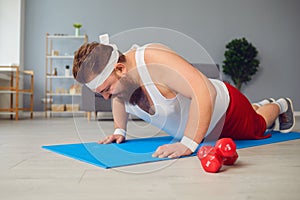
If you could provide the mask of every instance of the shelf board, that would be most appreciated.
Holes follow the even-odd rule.
[[[300,117],[300,111],[294,111],[294,115],[298,117],[299,115]]]
[[[10,66],[6,67],[2,67],[1,66],[0,71],[5,72],[13,72],[17,71],[17,68],[13,67],[8,67]]]
[[[85,111],[80,110],[78,111],[53,111],[49,110],[45,112],[47,112],[47,114],[83,114],[87,112]]]
[[[74,79],[74,77],[72,76],[61,76],[47,75],[47,78],[52,79]]]
[[[32,75],[35,73],[31,70],[22,70],[17,66],[0,66],[0,72],[17,72],[19,68],[19,74],[28,75]],[[7,75],[6,73],[5,75]]]
[[[69,55],[63,56],[64,55],[59,56],[47,55],[46,57],[49,59],[72,59],[75,57],[73,55]]]
[[[17,113],[13,112],[2,112],[1,110],[0,115],[2,114],[3,115],[15,115]]]
[[[1,90],[0,93],[3,94],[16,94],[16,91],[6,90]],[[28,92],[20,91],[17,93],[22,94],[26,94],[31,95],[32,93],[33,92]]]
[[[62,93],[61,94],[57,93],[48,93],[45,95],[50,96],[81,96],[81,94],[76,94]]]
[[[49,39],[85,39],[86,37],[86,35],[81,35],[77,36],[73,35],[47,35],[49,36],[45,36]]]
[[[9,76],[5,74],[0,74],[0,78],[1,80],[5,80],[10,81],[10,76]]]

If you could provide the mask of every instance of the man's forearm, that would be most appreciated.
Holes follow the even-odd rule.
[[[115,98],[112,101],[112,108],[114,121],[114,125],[115,129],[119,128],[125,130],[126,132],[127,127],[128,117],[128,113],[126,113],[125,108],[124,102],[122,100]]]

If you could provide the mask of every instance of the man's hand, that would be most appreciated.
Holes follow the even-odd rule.
[[[124,140],[125,142],[125,137],[122,135],[115,134],[113,135],[107,136],[105,139],[98,141],[98,144],[109,144],[113,142],[119,143],[118,144],[123,142]]]
[[[153,157],[166,158],[164,157],[173,158],[178,158],[178,157],[190,155],[192,152],[191,150],[186,147],[186,146],[179,142],[176,142],[178,143],[164,145],[157,148],[156,152],[152,155]]]

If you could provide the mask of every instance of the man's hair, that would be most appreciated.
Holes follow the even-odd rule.
[[[90,81],[95,77],[102,72],[104,68],[107,64],[110,58],[113,49],[111,46],[98,43],[99,42],[93,42],[91,43],[86,43],[84,44],[75,52],[73,64],[73,75],[76,80],[81,83],[86,83]],[[125,57],[120,51],[119,53],[119,57],[118,62],[125,62]]]

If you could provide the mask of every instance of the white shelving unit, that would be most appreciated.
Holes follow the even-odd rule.
[[[80,94],[75,94],[61,93],[47,93],[47,96],[81,96],[81,92]]]
[[[15,120],[19,120],[19,111],[29,111],[30,113],[30,117],[33,118],[33,114],[34,82],[34,72],[31,70],[27,70],[23,71],[19,69],[19,66],[0,66],[0,69],[1,79],[9,81],[9,85],[3,86],[2,84],[0,87],[0,94],[6,94],[10,96],[9,100],[9,104],[10,104],[9,108],[0,108],[0,114],[9,115],[10,115],[11,119],[15,116]],[[21,95],[25,95],[29,96],[30,100],[30,105],[26,108],[21,105],[20,106],[19,98]],[[26,89],[22,88],[22,86],[21,82],[26,81],[24,80],[25,76],[29,76],[29,88]],[[0,100],[3,101],[3,99]]]
[[[47,78],[50,79],[73,79],[73,77],[71,76],[56,76],[58,75],[55,76],[51,75],[47,75]]]
[[[47,33],[46,36],[45,74],[45,97],[44,102],[45,106],[45,117],[51,116],[55,113],[84,113],[83,111],[73,110],[66,110],[66,105],[73,104],[74,99],[80,99],[81,93],[69,93],[70,86],[75,84],[79,85],[70,73],[69,75],[64,75],[65,66],[68,65],[71,74],[74,56],[73,54],[79,47],[79,46],[88,41],[87,35],[76,36],[72,35],[51,35]],[[60,109],[63,104],[64,106],[64,110],[54,110],[54,105],[59,105]],[[54,69],[57,74],[53,73]],[[63,90],[62,92],[59,90]]]
[[[75,56],[70,56],[66,55],[62,56],[64,55],[60,56],[56,56],[48,55],[47,58],[50,59],[73,59],[74,57]]]

